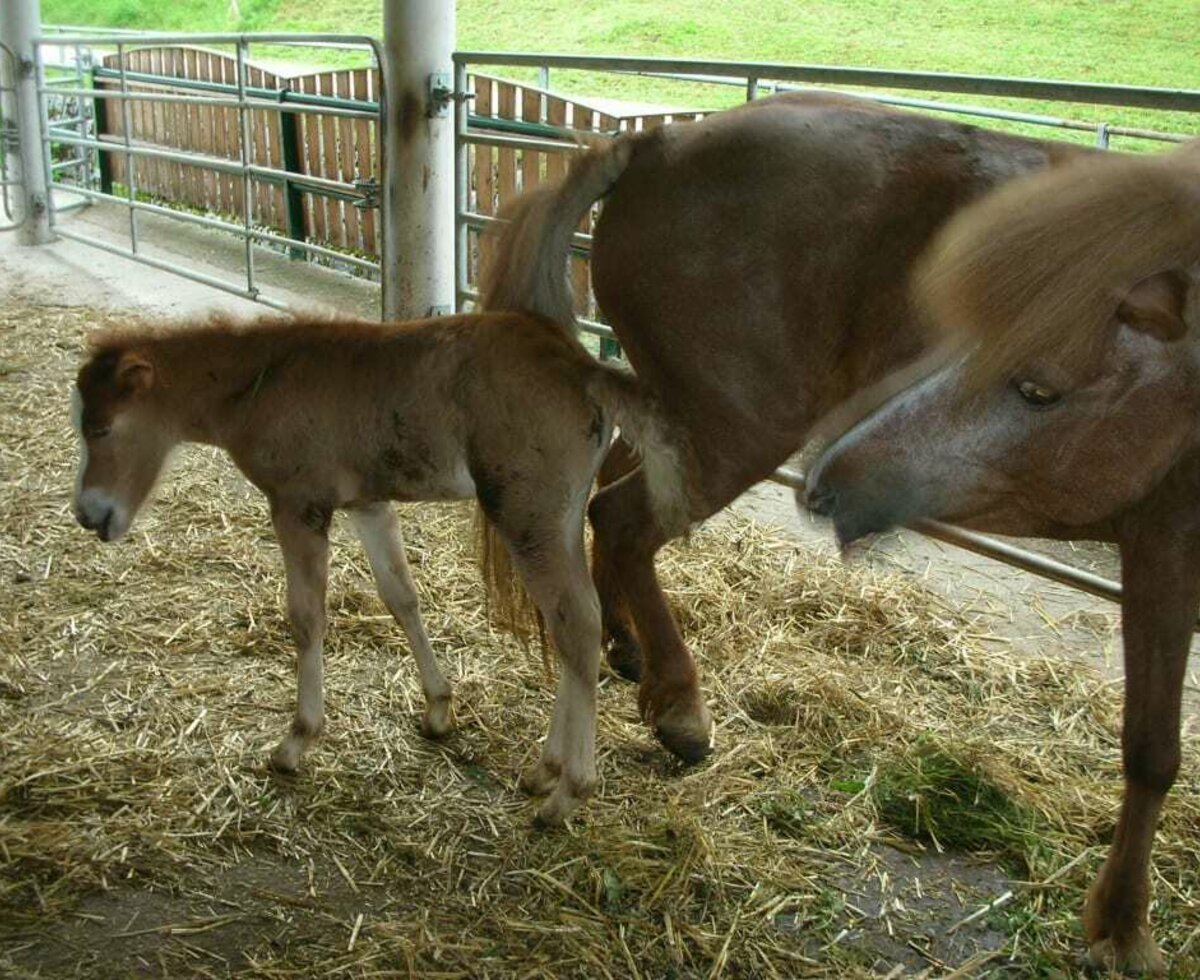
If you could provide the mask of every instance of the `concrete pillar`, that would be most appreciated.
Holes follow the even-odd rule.
[[[384,0],[384,37],[385,63],[381,66],[386,99],[383,150],[383,306],[385,319],[408,319],[452,311],[454,303],[454,121],[449,97],[453,76],[452,55],[455,43],[455,0]]]
[[[4,81],[13,85],[15,92],[5,97],[5,119],[15,121],[20,143],[20,153],[10,158],[12,175],[23,183],[16,196],[21,223],[18,231],[18,241],[25,245],[43,244],[52,240],[49,218],[46,173],[44,162],[39,101],[36,89],[38,84],[37,59],[33,41],[40,36],[40,0],[0,0],[0,41],[11,51],[12,59],[0,58],[11,63],[4,70],[11,73]]]

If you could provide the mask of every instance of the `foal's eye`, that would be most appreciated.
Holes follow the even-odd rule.
[[[1046,386],[1030,380],[1014,382],[1016,389],[1024,401],[1034,407],[1046,407],[1059,401],[1061,395],[1056,391]]]
[[[97,439],[102,438],[108,435],[110,431],[110,426],[105,425],[103,426],[96,426],[88,427],[84,432],[85,436],[90,439]]]

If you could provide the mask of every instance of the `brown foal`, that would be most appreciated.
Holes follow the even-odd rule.
[[[644,451],[664,527],[676,530],[687,506],[682,495],[681,452],[671,444],[633,377],[594,361],[567,329],[541,316],[501,314],[388,325],[316,319],[263,319],[239,325],[224,319],[160,328],[132,328],[95,337],[73,393],[73,416],[83,447],[74,500],[77,520],[107,542],[121,538],[148,495],[172,447],[186,441],[220,446],[267,499],[286,568],[288,613],[298,650],[298,702],[291,729],[271,755],[273,768],[291,772],[323,726],[322,664],[329,527],[334,510],[347,510],[366,550],[381,596],[409,638],[427,701],[422,730],[435,737],[451,729],[451,692],[423,630],[392,501],[475,498],[541,615],[562,665],[552,722],[539,762],[523,777],[526,789],[550,795],[538,814],[545,823],[560,823],[588,796],[595,782],[595,708],[601,637],[598,603],[585,558],[583,523],[589,492],[616,425]]]

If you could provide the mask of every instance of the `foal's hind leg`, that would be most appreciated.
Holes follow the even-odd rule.
[[[599,603],[587,567],[582,541],[582,514],[570,521],[571,529],[565,536],[561,527],[538,526],[536,533],[509,533],[501,523],[501,530],[528,591],[541,612],[560,659],[560,676],[551,725],[538,763],[523,776],[522,783],[530,792],[550,794],[538,813],[539,823],[558,826],[593,792],[596,779],[595,758],[596,709],[601,637]]]
[[[453,726],[451,688],[438,667],[421,620],[417,598],[411,579],[395,510],[389,502],[352,510],[350,514],[368,556],[380,594],[390,612],[404,630],[417,663],[426,704],[421,731],[429,737],[436,738],[447,734]]]
[[[317,738],[323,726],[322,650],[326,624],[325,601],[329,553],[327,537],[328,514],[313,516],[307,508],[275,507],[272,516],[275,532],[283,554],[287,580],[287,607],[298,655],[297,676],[298,682],[297,705],[290,732],[271,754],[271,767],[280,772],[292,772],[297,768],[303,752]]]

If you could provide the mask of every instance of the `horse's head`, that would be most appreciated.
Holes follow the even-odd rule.
[[[1103,347],[1086,366],[1047,354],[1033,359],[979,389],[974,381],[970,356],[957,359],[894,397],[839,438],[812,469],[808,490],[808,506],[833,518],[843,543],[924,516],[979,529],[1015,535],[1059,535],[1101,524],[1144,497],[1181,458],[1200,449],[1200,268],[1186,277],[1173,273],[1147,280],[1120,305]]]
[[[939,328],[965,339],[971,353],[902,393],[842,437],[814,471],[810,501],[837,518],[843,539],[923,515],[1005,533],[1059,534],[1101,523],[1143,497],[1182,457],[1200,448],[1200,155],[1190,146],[1183,151],[1155,156],[1101,156],[1014,181],[962,211],[939,233],[914,281],[916,297]]]
[[[79,523],[106,541],[116,540],[124,534],[152,488],[170,450],[176,441],[154,403],[158,380],[152,362],[137,350],[109,344],[98,347],[81,369],[71,395],[71,418],[82,448],[74,495],[74,512]]]

